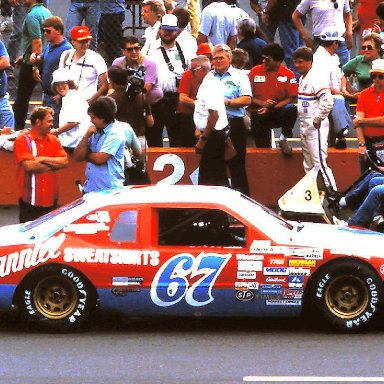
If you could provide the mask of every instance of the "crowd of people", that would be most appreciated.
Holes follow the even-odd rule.
[[[293,155],[289,140],[296,123],[300,126],[305,173],[317,166],[321,170],[325,187],[330,191],[337,191],[336,182],[326,162],[328,144],[343,150],[346,146],[345,136],[355,128],[359,145],[359,163],[362,171],[366,168],[365,151],[384,141],[384,88],[384,63],[383,56],[384,3],[369,0],[361,1],[354,19],[350,0],[250,0],[250,5],[257,15],[255,19],[241,8],[236,0],[142,0],[140,17],[147,26],[142,37],[123,35],[126,0],[71,0],[65,25],[60,17],[51,14],[47,0],[1,0],[2,20],[0,28],[8,28],[12,16],[13,27],[7,48],[0,40],[0,126],[3,133],[20,132],[13,146],[18,163],[18,178],[20,189],[20,221],[41,215],[41,209],[51,209],[57,205],[56,170],[67,165],[69,153],[76,161],[87,161],[84,193],[132,184],[127,169],[145,163],[147,147],[163,147],[165,130],[171,147],[192,147],[200,156],[199,184],[228,185],[246,194],[250,194],[245,164],[247,144],[250,136],[258,148],[272,148],[272,129],[281,128],[279,146],[284,157]],[[31,129],[25,130],[30,98],[34,89],[40,83],[43,91],[42,107],[37,108],[31,115]],[[7,77],[12,75],[14,68],[18,68],[18,84],[14,103],[11,107],[7,90]],[[351,119],[350,103],[357,103],[355,118]],[[360,55],[351,55],[356,45],[361,47]],[[309,18],[312,31],[304,26]],[[48,189],[51,198],[42,200]]]

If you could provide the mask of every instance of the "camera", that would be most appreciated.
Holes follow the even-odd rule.
[[[128,81],[128,83],[125,91],[128,98],[134,97],[145,89],[144,87],[145,79],[144,81],[145,76],[145,72],[142,66],[138,69],[130,69],[132,68],[127,69]]]

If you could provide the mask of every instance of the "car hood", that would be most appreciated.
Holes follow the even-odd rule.
[[[371,257],[373,256],[384,257],[384,234],[369,230],[347,227],[325,224],[314,224],[310,223],[302,224],[298,223],[293,230],[294,234],[292,237],[292,241],[295,245],[304,246],[316,247],[324,249],[329,249],[331,254],[341,254],[351,256]]]
[[[47,236],[43,234],[39,234],[38,231],[27,230],[23,229],[22,224],[16,224],[10,225],[0,227],[0,246],[7,246],[23,244],[30,244],[36,242],[36,240],[43,240],[47,238]]]

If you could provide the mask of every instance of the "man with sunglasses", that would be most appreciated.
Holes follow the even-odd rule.
[[[370,74],[373,85],[361,92],[358,98],[355,117],[353,121],[356,132],[359,145],[359,163],[361,172],[363,172],[368,166],[365,154],[367,149],[373,151],[376,143],[384,142],[384,59],[378,59],[373,61]]]
[[[51,16],[44,21],[43,26],[43,31],[47,44],[41,56],[38,56],[34,54],[31,55],[30,60],[33,65],[33,76],[36,82],[41,82],[43,90],[43,106],[51,107],[54,112],[54,127],[58,127],[58,121],[60,108],[58,103],[54,100],[54,93],[51,88],[52,78],[53,72],[58,68],[60,57],[63,52],[72,48],[72,46],[64,37],[64,25],[62,19],[57,16]]]
[[[43,6],[43,0],[23,0],[28,9],[28,13],[25,19],[22,32],[21,41],[23,55],[16,60],[15,64],[20,64],[20,68],[17,91],[15,101],[13,108],[15,116],[15,129],[18,130],[24,129],[25,123],[27,117],[29,100],[37,83],[33,77],[32,63],[29,61],[32,54],[38,58],[41,54],[45,44],[45,38],[42,32],[43,24],[44,20],[53,15],[50,11]]]
[[[131,69],[138,70],[142,66],[144,70],[144,76],[145,82],[144,86],[147,92],[147,100],[151,106],[152,105],[158,102],[163,96],[163,92],[158,83],[158,71],[156,63],[141,53],[141,49],[139,39],[135,36],[131,35],[123,38],[123,48],[122,50],[123,56],[115,59],[112,64],[114,66],[119,66],[125,69]]]

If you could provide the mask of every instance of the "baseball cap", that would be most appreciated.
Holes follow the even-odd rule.
[[[60,68],[60,69],[55,70],[52,75],[52,80],[51,84],[73,80],[73,79],[69,70],[64,68]]]
[[[81,41],[88,40],[92,40],[93,38],[88,27],[84,25],[79,25],[81,26],[76,26],[72,28],[70,36],[72,40]]]
[[[162,17],[161,22],[161,29],[170,30],[177,30],[179,29],[177,23],[177,18],[175,15],[171,14],[166,14]]]
[[[345,41],[340,32],[336,27],[328,27],[324,28],[319,36],[318,36],[321,41],[338,41],[342,42]]]
[[[213,47],[211,43],[200,43],[198,46],[196,53],[196,55],[212,54],[212,49]]]
[[[384,73],[384,59],[375,59],[377,60],[373,60],[371,70],[370,68],[370,73]]]

